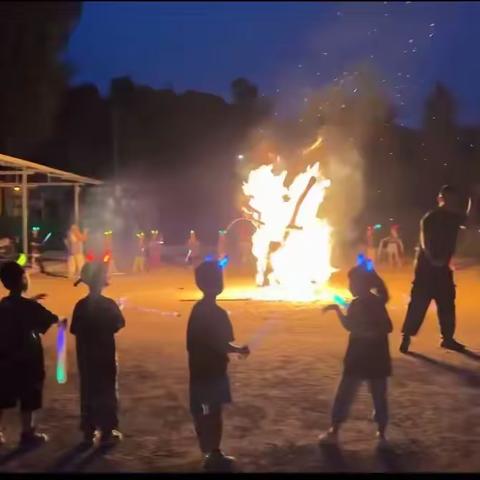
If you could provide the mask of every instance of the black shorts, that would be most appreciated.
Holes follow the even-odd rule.
[[[231,403],[232,399],[231,396],[229,379],[227,375],[213,379],[197,381],[199,380],[190,380],[190,410],[193,415],[207,414],[212,411],[219,409],[224,404]]]
[[[0,410],[4,409],[15,408],[19,402],[21,411],[33,411],[41,409],[43,404],[43,381],[34,383],[26,385],[21,385],[17,387],[5,388],[0,389]]]

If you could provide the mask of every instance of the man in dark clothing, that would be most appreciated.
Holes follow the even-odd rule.
[[[0,390],[0,422],[2,418],[3,409],[14,408],[19,402],[20,406],[22,430],[20,442],[22,447],[34,447],[46,442],[49,438],[45,434],[36,432],[34,420],[34,412],[42,408],[43,387],[45,376],[44,356],[41,335],[46,333],[50,326],[59,322],[58,318],[35,300],[43,298],[43,294],[31,299],[21,296],[28,288],[28,282],[24,269],[15,262],[6,262],[0,272],[0,277],[3,284],[11,293],[0,301],[0,382],[2,386]],[[0,424],[0,443],[5,442]],[[62,323],[66,326],[66,319]]]
[[[469,206],[466,214],[457,210],[456,205],[458,199],[456,189],[447,185],[441,189],[437,199],[439,206],[425,215],[422,219],[420,225],[420,247],[416,261],[415,275],[411,293],[411,297],[402,331],[403,339],[400,348],[401,353],[407,353],[410,345],[410,337],[417,334],[424,320],[427,310],[432,299],[436,302],[442,338],[441,347],[460,352],[466,348],[454,339],[455,325],[455,286],[450,263],[451,259],[454,254],[459,230],[466,222]]]
[[[122,435],[118,430],[118,415],[117,368],[115,339],[114,335],[125,326],[125,320],[119,308],[113,299],[104,296],[100,293],[107,284],[107,263],[93,262],[85,265],[82,269],[81,280],[88,285],[90,291],[88,296],[80,300],[76,305],[72,317],[71,332],[76,338],[77,362],[80,377],[81,429],[84,434],[84,447],[90,447],[93,443],[95,429],[99,429],[101,433],[100,439],[103,445],[111,444],[122,439]]]

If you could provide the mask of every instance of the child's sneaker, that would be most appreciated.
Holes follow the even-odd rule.
[[[376,436],[377,438],[377,448],[383,450],[390,448],[390,445],[385,435],[380,433],[381,432],[377,432]]]
[[[466,349],[465,345],[461,344],[452,338],[448,338],[450,339],[444,339],[441,343],[440,347],[450,350],[460,352],[465,351]]]
[[[318,440],[320,445],[337,445],[338,443],[338,433],[334,432],[331,428],[329,430],[321,435],[320,435]]]
[[[112,430],[111,432],[102,433],[100,437],[100,446],[106,447],[115,445],[123,440],[123,434],[120,432],[116,430]]]
[[[204,470],[209,471],[220,471],[224,470],[229,471],[232,469],[235,462],[235,458],[230,456],[225,456],[220,450],[216,450],[207,455],[203,466]]]
[[[22,432],[20,440],[20,447],[29,449],[38,447],[49,441],[48,435],[42,433],[38,433],[32,430],[28,432]]]

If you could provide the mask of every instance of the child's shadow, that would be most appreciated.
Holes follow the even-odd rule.
[[[454,365],[435,359],[419,353],[413,352],[408,352],[408,355],[412,357],[449,372],[457,375],[469,386],[475,388],[480,388],[480,375],[468,369],[462,367],[458,367]]]
[[[18,446],[12,450],[9,451],[0,456],[0,466],[6,465],[7,464],[32,451],[34,449],[30,449],[23,447]]]
[[[82,472],[97,459],[101,457],[109,452],[117,446],[115,445],[106,445],[104,446],[100,446],[92,450],[78,462],[75,465],[74,471],[78,472]]]
[[[480,362],[480,354],[477,353],[467,349],[463,350],[465,351],[458,352],[461,354],[472,360],[479,362]]]
[[[82,444],[78,444],[70,449],[63,453],[52,466],[47,469],[47,472],[57,472],[61,471],[71,464],[76,459],[83,454],[86,454],[89,449]]]
[[[389,446],[390,447],[379,449],[381,448],[377,448],[376,454],[379,461],[383,468],[386,473],[400,473],[404,471],[404,467],[402,457],[393,447]]]
[[[98,458],[99,458],[107,453],[115,447],[115,445],[101,446],[94,448],[86,448],[80,444],[65,452],[47,471],[48,472],[68,471],[77,472],[81,472],[84,470]]]
[[[319,445],[320,450],[322,454],[327,467],[327,471],[336,472],[345,472],[349,471],[349,465],[341,448],[337,445]]]

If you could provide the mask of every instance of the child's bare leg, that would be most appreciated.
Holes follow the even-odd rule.
[[[29,433],[33,431],[35,427],[34,424],[34,415],[33,411],[21,411],[20,414],[22,433]]]
[[[220,447],[223,429],[222,412],[221,407],[217,407],[211,412],[209,416],[210,440],[210,451],[219,451]]]
[[[383,439],[385,436],[386,429],[388,422],[388,412],[387,389],[387,378],[370,379],[368,383],[373,400],[375,412],[374,416],[378,426],[378,436]]]
[[[210,453],[208,442],[208,439],[206,439],[206,424],[205,415],[201,414],[193,415],[194,425],[201,452],[205,455]]]

